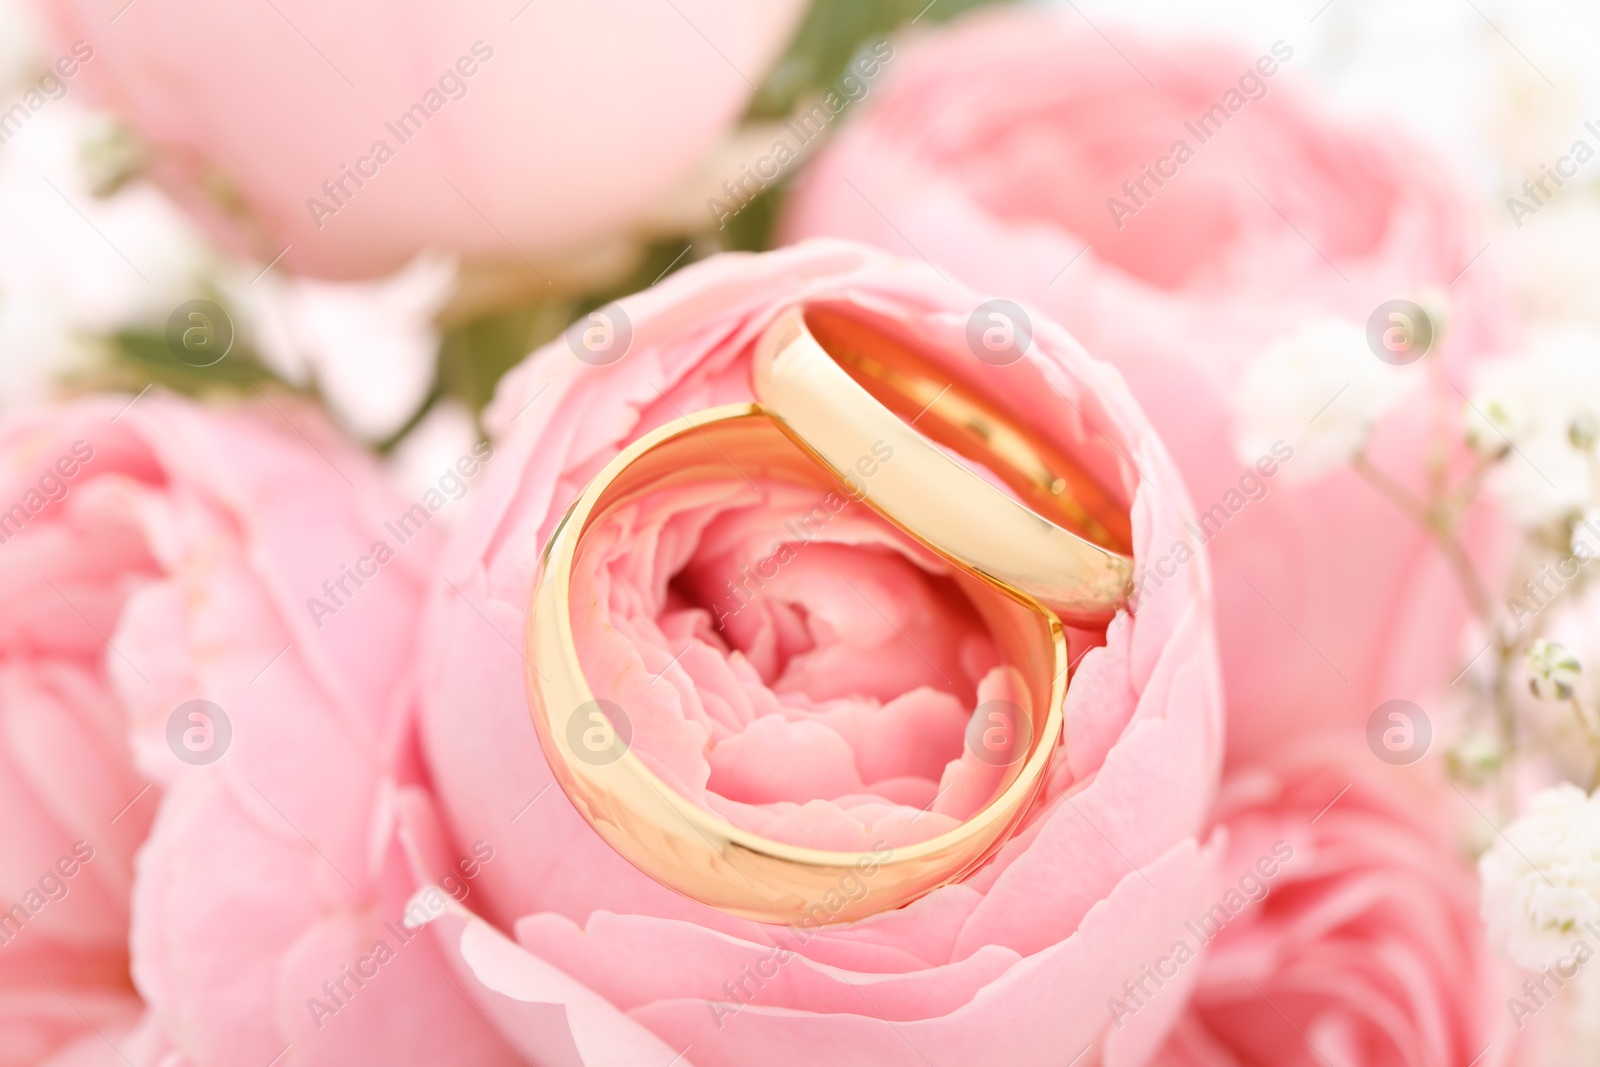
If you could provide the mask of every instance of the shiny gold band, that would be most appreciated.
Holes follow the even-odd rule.
[[[1008,837],[1033,801],[1061,735],[1068,664],[1063,628],[1055,616],[1027,595],[954,565],[955,577],[986,623],[1007,663],[1016,669],[1028,736],[1026,755],[1011,759],[991,800],[975,815],[947,833],[913,844],[863,853],[826,851],[789,845],[740,829],[676,792],[650,770],[618,732],[618,707],[597,700],[580,664],[573,626],[572,573],[584,564],[585,534],[616,509],[662,487],[730,480],[779,482],[841,492],[841,484],[800,449],[756,405],[732,405],[695,414],[659,428],[625,449],[598,475],[557,527],[547,547],[533,597],[527,640],[534,726],[556,780],[585,820],[626,859],[659,882],[702,903],[758,921],[810,925],[853,920],[901,906],[974,870]]]
[[[875,442],[887,442],[896,458],[871,484],[861,500],[918,540],[977,573],[1035,597],[1073,626],[1104,626],[1126,602],[1132,575],[1129,526],[1125,511],[1058,446],[1020,424],[978,394],[942,374],[908,342],[825,306],[790,309],[777,319],[758,344],[753,377],[756,398],[798,443],[838,477],[854,483],[857,463]],[[985,466],[1018,495],[1013,498],[944,451],[941,445]]]

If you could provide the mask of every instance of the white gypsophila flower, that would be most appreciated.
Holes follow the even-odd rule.
[[[1295,463],[1284,467],[1286,477],[1303,482],[1351,461],[1364,448],[1376,424],[1417,386],[1423,372],[1419,366],[1395,366],[1379,360],[1369,348],[1362,327],[1345,319],[1326,319],[1309,323],[1298,332],[1271,345],[1246,370],[1236,395],[1235,445],[1241,460],[1251,463],[1283,440],[1294,446]]]
[[[1587,326],[1569,325],[1536,333],[1524,353],[1485,365],[1476,375],[1476,386],[1464,412],[1467,441],[1480,455],[1503,457],[1485,484],[1513,520],[1529,528],[1562,519],[1600,501],[1593,430],[1600,421],[1600,332]]]
[[[1585,509],[1577,518],[1573,525],[1570,537],[1569,552],[1584,561],[1600,556],[1600,508],[1591,507]]]
[[[111,197],[95,197],[78,164],[80,139],[95,118],[67,98],[51,100],[15,128],[0,148],[0,405],[47,396],[56,378],[88,366],[102,351],[98,340],[129,326],[160,330],[173,309],[194,295],[211,260],[208,246],[179,210],[152,184],[133,181]]]
[[[1548,701],[1570,701],[1575,694],[1582,672],[1581,661],[1562,644],[1539,637],[1526,651],[1525,658],[1529,687],[1535,697]]]
[[[1510,453],[1518,436],[1524,434],[1532,424],[1531,414],[1520,402],[1520,396],[1502,391],[1482,391],[1468,402],[1464,418],[1464,437],[1470,449],[1484,459],[1499,459]]]
[[[457,272],[454,259],[426,252],[388,278],[357,282],[328,282],[242,266],[226,274],[221,285],[239,322],[265,363],[286,380],[299,383],[314,379],[335,418],[348,430],[366,440],[382,440],[395,434],[419,410],[434,381],[440,335],[433,319],[452,293]]]
[[[465,404],[454,400],[439,400],[428,412],[394,447],[387,464],[390,479],[406,500],[421,500],[429,490],[438,490],[449,499],[465,493],[471,482],[461,467],[465,458],[469,470],[479,465],[473,451],[481,438],[472,414]],[[456,509],[446,508],[435,517],[446,523],[453,518]],[[458,476],[451,481],[452,471]]]
[[[1591,797],[1572,783],[1562,783],[1534,795],[1525,814],[1508,826],[1477,864],[1482,884],[1481,913],[1491,940],[1521,966],[1535,970],[1571,952],[1575,939],[1600,935],[1600,797]]]
[[[1447,766],[1452,776],[1476,787],[1490,781],[1501,770],[1504,760],[1504,750],[1498,739],[1488,732],[1475,730],[1457,739],[1446,752]]]
[[[1582,552],[1533,570],[1512,594],[1511,616],[1524,627],[1536,627],[1547,643],[1569,653],[1581,667],[1576,673],[1563,672],[1549,682],[1536,678],[1535,665],[1525,656],[1517,669],[1510,692],[1519,729],[1529,747],[1535,747],[1543,754],[1541,765],[1573,781],[1587,781],[1594,772],[1597,752],[1591,740],[1591,730],[1600,729],[1593,712],[1600,707],[1600,673],[1593,668],[1600,660],[1600,582],[1600,565],[1586,547]],[[1559,690],[1571,690],[1571,700],[1561,699]],[[1556,699],[1544,699],[1537,686]]]
[[[103,347],[92,338],[76,330],[60,309],[42,300],[29,298],[24,292],[9,286],[0,277],[0,410],[47,400],[53,394],[58,379],[89,370],[103,355]]]

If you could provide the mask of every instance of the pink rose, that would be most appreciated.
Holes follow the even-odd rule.
[[[339,5],[287,0],[251,7],[168,1],[117,12],[90,0],[38,4],[54,31],[62,75],[126,118],[152,147],[154,175],[215,233],[265,263],[280,255],[289,269],[329,276],[371,275],[395,268],[424,247],[439,247],[537,269],[634,224],[686,179],[713,142],[737,120],[762,73],[784,45],[805,5],[796,0],[754,5],[707,0],[612,5],[505,2],[489,5]]]
[[[80,1054],[100,1046],[94,1027],[114,1036],[127,1033],[138,1020],[142,1004],[128,977],[128,924],[134,853],[145,837],[155,811],[154,798],[140,795],[147,782],[133,767],[125,722],[105,673],[106,646],[95,631],[110,633],[132,583],[155,574],[147,547],[131,536],[130,515],[93,516],[94,496],[84,486],[119,462],[104,440],[12,425],[0,433],[0,601],[8,606],[0,619],[0,992],[0,1065],[33,1065],[75,1047]]]
[[[845,1064],[1001,1063],[1057,1065],[1093,1045],[1108,1064],[1144,1063],[1184,1005],[1182,990],[1124,1031],[1113,1031],[1102,1003],[1132,964],[1162,947],[1154,936],[1200,905],[1215,857],[1197,838],[1219,766],[1220,708],[1203,560],[1129,621],[1072,640],[1080,660],[1066,699],[1066,740],[1028,822],[985,868],[900,910],[801,937],[793,929],[736,919],[674,894],[622,860],[583,821],[553,781],[532,729],[520,642],[540,549],[576,494],[627,442],[683,413],[751,398],[750,355],[764,328],[796,301],[827,301],[907,330],[945,356],[947,371],[997,399],[1077,456],[1130,509],[1136,554],[1173,539],[1189,508],[1173,465],[1117,376],[1040,314],[1027,357],[1005,368],[977,361],[964,340],[977,297],[926,269],[850,243],[816,242],[764,255],[717,256],[622,302],[609,314],[614,336],[631,338],[602,361],[560,339],[507,376],[489,413],[498,459],[470,517],[451,534],[423,661],[423,738],[442,814],[413,794],[404,832],[423,879],[466,841],[491,840],[498,851],[475,899],[434,924],[463,984],[528,1058],[544,1063]],[[935,797],[940,783],[959,780],[963,730],[994,663],[994,649],[950,590],[939,566],[856,507],[840,513],[813,542],[781,535],[784,521],[812,504],[770,485],[736,482],[657,493],[609,537],[625,538],[595,572],[582,655],[632,694],[633,749],[696,801],[787,840],[861,841],[873,831],[924,837],[918,816],[947,821],[965,810]],[[719,631],[727,581],[778,539],[794,552]]]
[[[353,998],[324,991],[398,925],[412,879],[392,842],[398,787],[417,771],[409,739],[413,685],[407,673],[421,588],[435,556],[436,531],[414,514],[405,544],[385,527],[406,512],[367,457],[341,441],[318,412],[288,399],[211,411],[159,394],[89,400],[13,418],[0,427],[0,581],[10,606],[0,627],[0,908],[2,1063],[126,1062],[263,1067],[293,1043],[298,1063],[438,1063],[453,1055],[488,1064],[509,1053],[479,1015],[447,988],[432,939],[420,938]],[[380,565],[371,558],[380,539],[394,550]]]
[[[1115,49],[1072,13],[1022,7],[985,12],[907,41],[863,110],[812,166],[788,205],[789,236],[840,235],[926,258],[989,293],[1031,302],[1061,321],[1094,353],[1120,369],[1179,463],[1202,519],[1214,567],[1232,756],[1248,760],[1307,728],[1358,728],[1379,702],[1398,696],[1422,700],[1454,673],[1465,602],[1426,533],[1349,469],[1339,466],[1391,395],[1366,384],[1368,376],[1420,385],[1428,366],[1389,367],[1370,353],[1362,335],[1378,306],[1393,299],[1425,300],[1434,286],[1452,308],[1441,353],[1452,368],[1496,341],[1501,304],[1446,167],[1374,122],[1339,120],[1297,87],[1299,41],[1262,42],[1259,53],[1150,39],[1129,28],[1106,28]],[[1295,409],[1280,443],[1240,444],[1250,373],[1282,342],[1302,346],[1329,381]],[[1408,413],[1381,426],[1369,454],[1411,490],[1423,489],[1429,402],[1419,397]],[[1287,408],[1292,389],[1280,386],[1250,404]],[[1462,398],[1436,380],[1436,402],[1459,409]]]
[[[1235,772],[1222,789],[1217,816],[1230,838],[1220,886],[1208,915],[1197,915],[1181,934],[1192,942],[1211,937],[1191,1006],[1158,1062],[1171,1067],[1234,1067],[1259,1063],[1298,1067],[1350,1064],[1387,1067],[1457,1064],[1490,1067],[1513,1060],[1515,1028],[1504,1004],[1506,973],[1491,953],[1477,918],[1477,882],[1449,834],[1465,810],[1394,769],[1379,767],[1363,749],[1322,737],[1281,754],[1273,764]]]

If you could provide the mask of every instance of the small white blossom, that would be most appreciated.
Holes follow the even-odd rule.
[[[1591,507],[1585,510],[1573,523],[1570,538],[1570,552],[1582,560],[1600,557],[1600,508]]]
[[[243,268],[222,282],[231,307],[265,363],[286,380],[298,383],[314,378],[332,414],[351,432],[367,440],[383,440],[398,431],[420,408],[434,381],[440,335],[433,319],[452,293],[457,273],[453,259],[424,253],[391,277],[369,281],[341,283],[254,270]]]
[[[1477,374],[1477,386],[1465,411],[1467,441],[1480,455],[1505,457],[1488,479],[1487,487],[1514,520],[1530,528],[1567,517],[1600,500],[1594,444],[1600,421],[1600,332],[1588,327],[1569,326],[1535,335],[1526,353],[1487,365]]]
[[[36,15],[26,4],[0,0],[0,112],[10,108],[0,152],[0,407],[41,400],[51,395],[62,378],[92,370],[105,355],[104,336],[126,327],[161,329],[172,308],[193,295],[208,258],[206,244],[181,212],[151,184],[132,181],[115,196],[97,197],[80,164],[84,136],[101,121],[80,105],[79,89],[71,81],[46,85],[40,106],[12,109],[29,90],[37,90],[51,58]]]
[[[1560,689],[1571,691],[1571,700],[1546,699],[1534,689],[1533,665],[1525,659],[1517,667],[1510,687],[1521,735],[1545,751],[1547,768],[1572,781],[1588,781],[1599,753],[1591,740],[1591,731],[1600,729],[1593,712],[1600,707],[1600,671],[1593,669],[1600,660],[1600,584],[1593,580],[1600,574],[1595,556],[1573,558],[1581,570],[1566,578],[1557,565],[1549,565],[1532,574],[1528,586],[1517,590],[1517,599],[1534,611],[1538,631],[1552,644],[1568,652],[1584,668],[1576,673],[1561,672],[1543,686],[1559,681]]]
[[[80,137],[79,164],[86,185],[96,196],[105,197],[112,195],[138,176],[146,161],[144,144],[125,123],[108,114],[92,116]]]
[[[1491,779],[1502,767],[1504,755],[1502,746],[1496,738],[1487,732],[1473,731],[1458,739],[1446,752],[1447,765],[1453,777],[1475,786],[1481,785]]]
[[[1395,366],[1378,359],[1369,348],[1362,327],[1345,319],[1327,319],[1310,323],[1294,335],[1273,344],[1245,371],[1236,399],[1236,449],[1242,461],[1253,462],[1281,439],[1294,447],[1295,461],[1284,468],[1286,477],[1303,482],[1351,461],[1366,445],[1376,424],[1421,381],[1421,366]]]
[[[84,134],[97,120],[68,99],[54,100],[30,116],[0,148],[0,406],[48,396],[58,378],[91,367],[101,354],[99,339],[129,326],[161,331],[172,309],[196,294],[211,259],[207,244],[174,204],[150,183],[135,180],[110,197],[95,197],[80,166],[79,151]]]
[[[1478,862],[1482,887],[1481,912],[1491,939],[1522,967],[1535,970],[1569,953],[1574,941],[1584,934],[1583,923],[1594,923],[1600,930],[1600,798],[1592,797],[1568,782],[1535,794],[1525,815],[1510,824]]]
[[[1581,452],[1587,452],[1593,448],[1600,433],[1600,422],[1593,411],[1582,410],[1575,413],[1568,425],[1568,441],[1573,448]]]
[[[1469,402],[1464,418],[1464,436],[1469,446],[1475,454],[1486,459],[1501,459],[1512,451],[1516,438],[1526,432],[1532,422],[1530,414],[1515,395],[1505,393],[1483,392]]]
[[[1550,701],[1567,701],[1573,699],[1582,670],[1580,661],[1564,645],[1540,637],[1530,646],[1525,655],[1530,690],[1538,699]]]

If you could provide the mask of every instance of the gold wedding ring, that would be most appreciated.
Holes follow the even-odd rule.
[[[1006,414],[976,391],[948,375],[910,339],[826,305],[790,308],[775,321],[757,345],[753,377],[755,397],[797,443],[838,477],[855,481],[857,464],[875,442],[887,442],[895,462],[876,474],[862,500],[902,530],[944,556],[997,583],[1031,595],[1073,626],[1104,626],[1127,601],[1132,582],[1131,535],[1126,510],[1058,446]],[[984,466],[1017,495],[1014,499],[945,449]]]
[[[736,827],[675,791],[627,743],[626,709],[596,697],[579,660],[573,616],[592,620],[600,605],[572,603],[572,575],[588,565],[586,535],[618,510],[662,488],[731,480],[815,487],[848,499],[862,496],[853,479],[848,487],[829,469],[854,468],[856,457],[830,444],[831,467],[821,467],[757,405],[739,404],[708,410],[662,426],[627,447],[601,471],[558,525],[546,547],[532,599],[527,644],[535,729],[556,780],[584,819],[613,849],[655,880],[701,903],[757,921],[806,925],[850,921],[901,906],[976,869],[1012,834],[1042,785],[1047,763],[1060,740],[1068,664],[1063,626],[1049,609],[991,573],[969,567],[918,527],[919,516],[902,507],[898,518],[952,566],[952,574],[981,616],[1019,682],[1015,693],[1027,734],[1025,755],[1013,755],[988,803],[956,828],[921,842],[866,852],[829,851],[790,845]],[[945,486],[929,499],[929,508],[963,490]],[[860,455],[871,455],[870,435]]]

